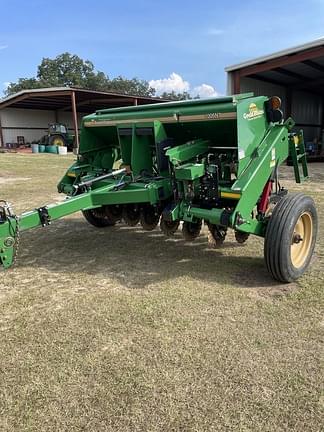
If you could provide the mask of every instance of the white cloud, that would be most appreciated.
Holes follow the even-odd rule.
[[[8,48],[8,45],[0,45],[0,50],[4,50],[4,49]]]
[[[174,72],[173,71],[168,78],[164,78],[156,80],[153,80],[149,81],[149,85],[154,88],[156,89],[157,94],[161,94],[164,92],[173,92],[171,91],[177,92],[175,93],[189,91],[190,86],[189,82],[184,80],[180,75]]]
[[[207,34],[211,36],[216,36],[220,35],[224,33],[224,30],[217,28],[210,28],[209,30],[208,28]]]
[[[4,90],[6,90],[10,84],[10,82],[3,82],[3,86]]]
[[[195,96],[199,95],[201,98],[216,97],[220,95],[215,89],[213,86],[206,84],[202,84],[200,85],[195,87],[191,92],[192,95]]]
[[[176,93],[189,92],[192,97],[200,96],[201,98],[216,97],[220,95],[213,86],[205,83],[199,85],[192,88],[192,87],[188,81],[184,80],[182,76],[174,72],[173,71],[168,78],[164,78],[156,80],[149,81],[149,85],[156,90],[156,94],[160,95],[164,92],[168,93],[173,91]]]

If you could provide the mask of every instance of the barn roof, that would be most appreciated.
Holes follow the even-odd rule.
[[[78,112],[90,113],[99,109],[110,108],[133,105],[139,105],[165,101],[157,97],[147,97],[121,94],[117,93],[90,90],[71,87],[54,87],[50,88],[44,88],[23,90],[0,100],[0,110],[7,107],[16,108],[32,109],[72,111],[72,106],[71,97],[74,92]]]

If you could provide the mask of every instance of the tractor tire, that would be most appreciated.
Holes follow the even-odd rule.
[[[269,220],[266,230],[264,246],[264,254],[266,265],[268,270],[276,280],[286,283],[294,281],[302,275],[306,270],[311,260],[315,245],[317,233],[318,221],[317,214],[313,199],[300,193],[289,194],[282,198],[274,208]]]
[[[82,213],[88,223],[96,227],[97,228],[102,228],[115,225],[115,222],[110,219],[107,215],[104,208],[100,206],[100,208],[91,209],[87,210],[82,210]]]
[[[182,234],[186,242],[187,241],[192,241],[196,239],[199,235],[201,230],[202,224],[202,220],[200,219],[196,222],[190,222],[184,221],[182,227]]]
[[[51,135],[48,140],[48,145],[65,146],[66,146],[66,142],[65,138],[61,135],[55,134],[57,135]]]

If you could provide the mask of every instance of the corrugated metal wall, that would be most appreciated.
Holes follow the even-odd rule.
[[[295,126],[304,130],[305,141],[313,141],[314,138],[321,138],[321,128],[323,104],[322,103],[322,98],[318,95],[300,91],[292,91],[292,116],[297,125]],[[282,105],[284,114],[286,117],[286,88],[282,86],[277,85],[246,77],[242,77],[241,80],[241,92],[243,93],[252,91],[255,95],[278,96],[282,99]],[[313,125],[318,125],[317,127]]]
[[[47,132],[49,123],[55,122],[55,112],[53,111],[22,109],[6,108],[1,111],[1,120],[3,132],[4,144],[17,142],[17,136],[24,136],[26,143],[38,140]],[[57,112],[58,122],[65,123],[69,129],[73,130],[73,123],[72,114],[69,112]],[[79,122],[79,127],[81,124],[82,114],[78,114]]]
[[[321,130],[322,112],[323,108],[322,103],[322,98],[318,95],[300,91],[295,91],[292,95],[292,116],[298,126],[304,130],[305,141],[313,141],[314,137],[321,139]],[[305,126],[308,124],[312,126]],[[318,127],[313,126],[318,125]]]
[[[285,87],[257,80],[246,77],[241,77],[241,92],[243,93],[252,91],[257,96],[271,96],[275,95],[280,97],[282,101],[282,108],[285,114],[286,106],[286,89]]]

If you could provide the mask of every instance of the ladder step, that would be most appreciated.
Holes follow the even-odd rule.
[[[307,154],[305,148],[302,131],[298,136],[299,138],[297,146],[294,140],[291,141],[290,152],[293,161],[294,167],[295,178],[297,183],[301,183],[303,181],[308,178],[307,161]]]
[[[301,154],[297,155],[297,160],[299,161],[301,159],[306,157],[306,153]]]

